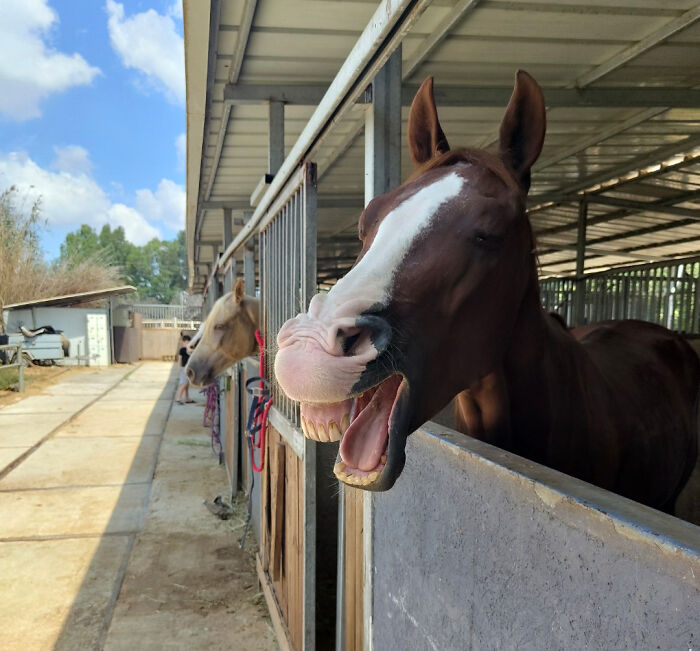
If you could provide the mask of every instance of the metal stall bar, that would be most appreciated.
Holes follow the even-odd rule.
[[[372,83],[372,104],[367,110],[365,124],[365,203],[399,185],[401,174],[401,106],[402,50],[400,45],[376,76]],[[374,540],[373,529],[375,493],[367,491],[363,496],[362,533],[363,545],[363,613],[364,647],[365,651],[373,651],[372,613],[374,600],[373,587],[373,548]],[[344,488],[341,492],[341,499],[344,499]]]
[[[274,402],[269,415],[270,423],[302,463],[303,505],[302,545],[303,549],[302,569],[303,593],[302,618],[302,649],[315,649],[316,607],[316,443],[304,437],[301,431],[298,406],[286,397],[277,384],[273,372],[276,348],[276,335],[284,321],[307,309],[310,300],[316,290],[316,228],[317,210],[316,165],[306,161],[291,178],[280,195],[260,221],[259,256],[261,275],[262,325],[265,341],[266,376],[269,381]]]
[[[585,276],[586,297],[586,322],[591,323],[613,318],[633,318],[649,321],[685,333],[700,334],[700,305],[698,301],[700,282],[700,256],[667,262],[655,263],[624,268],[616,268]],[[573,291],[564,289],[579,282],[578,277],[548,278],[540,281],[541,303],[546,310],[556,312],[568,319],[568,311]]]

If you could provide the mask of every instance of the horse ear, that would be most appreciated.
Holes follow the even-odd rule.
[[[423,82],[418,90],[410,108],[407,134],[410,154],[416,168],[431,159],[437,154],[449,152],[449,145],[439,123],[433,92],[433,77],[428,77]]]
[[[234,298],[236,303],[239,304],[242,302],[244,295],[244,278],[239,277],[236,282],[233,292]]]
[[[517,70],[514,89],[500,127],[500,156],[513,172],[526,191],[530,188],[530,169],[541,153],[546,127],[546,117],[544,97],[540,87],[533,77],[523,70]]]

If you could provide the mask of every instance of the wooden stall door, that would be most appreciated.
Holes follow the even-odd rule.
[[[263,473],[261,501],[262,505],[261,568],[272,589],[277,613],[271,612],[273,619],[280,617],[286,629],[284,633],[290,648],[300,651],[303,647],[303,557],[304,497],[303,474],[303,462],[272,426],[268,426],[266,446],[267,457]]]
[[[224,457],[232,494],[236,494],[235,475],[234,470],[238,461],[235,457],[235,437],[239,435],[235,430],[234,410],[238,407],[235,392],[236,386],[233,378],[225,376],[225,380],[227,388],[224,395],[225,407]]]
[[[363,542],[363,503],[364,491],[346,485],[344,489],[345,501],[345,527],[344,546],[345,568],[345,651],[364,651],[364,619],[363,602],[364,576],[363,571],[364,565]]]

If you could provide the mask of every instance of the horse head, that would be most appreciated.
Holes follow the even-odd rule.
[[[323,441],[342,439],[334,473],[343,482],[370,490],[389,490],[404,467],[406,437],[448,403],[456,394],[492,373],[502,362],[524,297],[536,279],[532,234],[525,210],[531,167],[541,151],[545,130],[545,107],[541,89],[529,74],[520,71],[500,129],[499,152],[450,148],[438,120],[431,78],[423,82],[411,106],[408,125],[408,142],[415,171],[403,185],[371,201],[359,217],[358,234],[363,246],[354,266],[328,293],[314,296],[306,313],[287,321],[279,331],[275,371],[279,384],[289,397],[301,403],[302,428],[308,437]]]
[[[196,336],[196,347],[189,360],[186,369],[187,377],[194,386],[205,386],[211,384],[218,375],[231,365],[249,355],[254,354],[257,349],[255,332],[259,325],[259,300],[244,294],[244,280],[239,278],[232,292],[226,294],[217,300]]]

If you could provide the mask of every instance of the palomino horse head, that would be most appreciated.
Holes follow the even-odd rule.
[[[358,229],[362,248],[354,267],[326,294],[313,297],[308,312],[286,322],[279,332],[275,371],[280,385],[290,398],[300,401],[302,422],[306,435],[321,441],[342,438],[335,474],[346,483],[371,490],[389,490],[404,467],[406,437],[449,402],[458,393],[500,367],[527,290],[536,280],[532,233],[525,211],[531,168],[541,151],[545,130],[545,105],[540,87],[526,72],[518,71],[514,91],[501,124],[498,154],[474,149],[450,150],[438,120],[430,78],[422,84],[411,106],[407,139],[416,169],[407,183],[371,201],[360,216]]]
[[[186,375],[194,386],[205,386],[211,384],[217,376],[234,363],[253,353],[258,349],[254,333],[259,326],[259,303],[257,299],[244,295],[244,280],[239,277],[233,291],[219,298],[214,305],[198,334],[198,341],[186,367]]]

